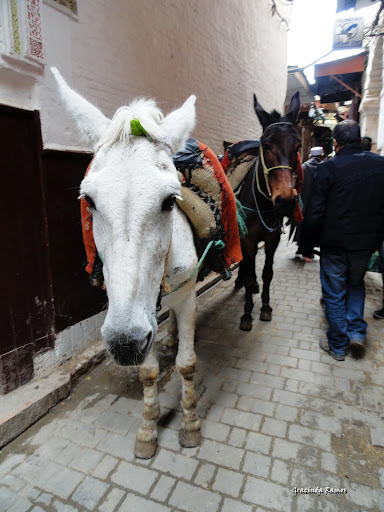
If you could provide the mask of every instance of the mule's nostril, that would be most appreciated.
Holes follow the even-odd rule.
[[[119,335],[118,340],[118,344],[122,346],[122,347],[126,347],[130,345],[131,344],[131,340],[125,334],[123,335]]]

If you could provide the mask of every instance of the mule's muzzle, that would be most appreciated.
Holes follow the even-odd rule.
[[[153,338],[151,330],[145,337],[141,337],[139,338],[125,334],[114,334],[112,338],[104,339],[104,341],[108,351],[116,363],[121,366],[132,366],[139,365],[143,363],[151,347]]]
[[[290,217],[293,212],[295,206],[296,198],[295,196],[289,199],[284,198],[280,196],[277,196],[275,200],[275,211],[276,215],[280,218],[285,217]]]

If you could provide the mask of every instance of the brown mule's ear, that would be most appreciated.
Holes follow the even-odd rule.
[[[271,124],[275,121],[274,120],[270,114],[266,112],[258,102],[255,94],[253,95],[254,101],[254,109],[259,121],[263,128],[263,131]]]
[[[300,108],[300,104],[299,91],[297,91],[293,96],[290,102],[288,112],[285,117],[286,121],[295,124],[297,123],[297,119]]]

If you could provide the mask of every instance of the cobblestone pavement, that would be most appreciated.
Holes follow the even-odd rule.
[[[196,383],[200,398],[199,413],[202,420],[202,445],[196,449],[180,448],[178,441],[180,418],[180,378],[172,367],[164,372],[160,385],[161,416],[158,453],[150,461],[134,460],[133,445],[142,410],[141,387],[135,372],[117,368],[108,360],[97,367],[75,388],[71,396],[4,449],[0,456],[0,512],[55,511],[62,512],[90,511],[107,512],[180,512],[343,511],[384,511],[384,321],[372,319],[372,311],[380,305],[380,280],[367,276],[366,318],[369,324],[369,347],[365,359],[357,361],[348,356],[344,362],[337,362],[319,349],[318,340],[325,333],[325,318],[319,302],[318,260],[309,265],[294,259],[295,248],[282,241],[277,253],[272,291],[273,320],[269,324],[258,321],[260,295],[256,296],[253,332],[243,333],[237,328],[243,308],[244,291],[234,291],[234,280],[222,282],[199,298],[196,345],[199,362]],[[293,488],[322,488],[323,494],[293,494]],[[345,489],[346,493],[326,493],[326,488]],[[160,328],[160,339],[165,335],[165,325]],[[259,275],[263,259],[261,254],[258,263]]]

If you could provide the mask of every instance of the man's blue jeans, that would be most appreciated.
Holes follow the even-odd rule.
[[[327,335],[329,346],[335,354],[344,354],[349,345],[349,341],[365,341],[367,324],[364,319],[365,288],[364,283],[364,277],[372,251],[347,251],[340,249],[329,250],[321,248],[320,269],[320,276],[324,301],[324,307],[329,326]]]

